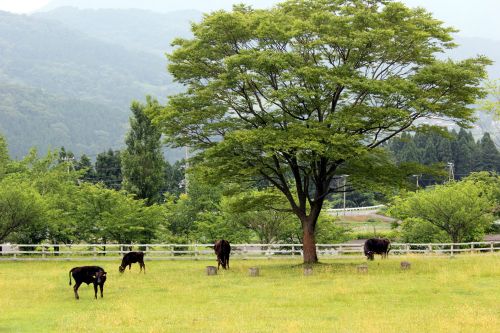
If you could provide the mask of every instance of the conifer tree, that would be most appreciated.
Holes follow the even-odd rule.
[[[126,137],[126,148],[123,152],[122,157],[123,188],[131,193],[135,194],[138,199],[145,199],[147,204],[151,205],[157,202],[161,199],[160,189],[163,187],[165,179],[165,163],[161,149],[161,133],[152,123],[145,113],[145,109],[159,109],[161,107],[157,101],[148,96],[145,105],[135,101],[132,103],[131,108],[133,115],[130,119],[130,124],[131,128]]]

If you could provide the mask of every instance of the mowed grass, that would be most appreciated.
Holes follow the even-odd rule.
[[[454,257],[393,257],[368,263],[368,274],[357,274],[356,266],[366,261],[361,259],[324,260],[321,264],[314,266],[313,276],[304,276],[300,260],[232,260],[230,271],[220,271],[218,276],[206,276],[205,266],[214,265],[216,261],[146,261],[147,275],[140,274],[136,264],[122,275],[118,273],[119,262],[0,262],[0,332],[335,332],[500,332],[500,255],[478,254]],[[73,266],[100,265],[109,272],[103,299],[94,300],[92,286],[82,285],[79,291],[81,300],[74,300],[72,287],[68,285],[68,272]],[[248,277],[248,269],[253,266],[260,267],[261,277]],[[400,260],[409,260],[412,266],[410,271],[401,271]]]

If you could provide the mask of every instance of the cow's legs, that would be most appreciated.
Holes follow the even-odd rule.
[[[78,282],[74,281],[76,282],[73,288],[74,290],[75,298],[78,299],[79,299],[79,298],[78,291],[77,293],[79,287],[81,284],[81,282]]]
[[[144,275],[146,271],[145,267],[145,263],[143,262],[140,263],[141,268],[141,272],[143,268],[144,270]]]
[[[129,272],[131,269],[131,264],[129,264]]]
[[[94,282],[93,287],[94,285],[95,299],[97,299],[97,283]]]
[[[101,298],[103,298],[103,284],[100,284],[99,286],[100,290]]]

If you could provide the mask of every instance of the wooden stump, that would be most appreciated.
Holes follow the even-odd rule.
[[[309,276],[313,274],[313,270],[312,267],[304,267],[304,273],[303,271],[304,276]]]
[[[368,271],[368,266],[366,264],[362,264],[362,265],[357,266],[357,272],[360,273],[367,273]]]
[[[401,265],[401,269],[406,270],[410,269],[411,267],[411,263],[407,261],[403,261],[399,264]]]
[[[217,267],[213,266],[206,266],[206,271],[207,275],[217,275]]]
[[[249,276],[255,277],[259,276],[259,268],[257,267],[250,267],[249,270]]]

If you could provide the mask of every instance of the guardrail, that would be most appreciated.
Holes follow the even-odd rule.
[[[375,206],[355,207],[347,207],[344,209],[345,208],[326,209],[327,212],[332,213],[343,212],[358,211],[373,210],[377,210],[382,208],[386,206],[384,205],[377,205]]]
[[[147,260],[189,260],[216,259],[212,244],[195,244],[68,244],[0,244],[0,260],[112,260],[119,260],[123,254],[131,250],[139,250],[145,252]],[[390,254],[397,255],[419,254],[424,255],[453,255],[465,252],[475,253],[500,251],[500,241],[492,241],[490,242],[451,243],[430,243],[426,244],[408,243],[392,243]],[[237,259],[272,259],[302,257],[302,244],[232,244],[231,257]],[[343,244],[317,244],[317,253],[320,258],[337,258],[345,256],[356,257],[363,257],[363,244],[356,244],[347,243]]]

